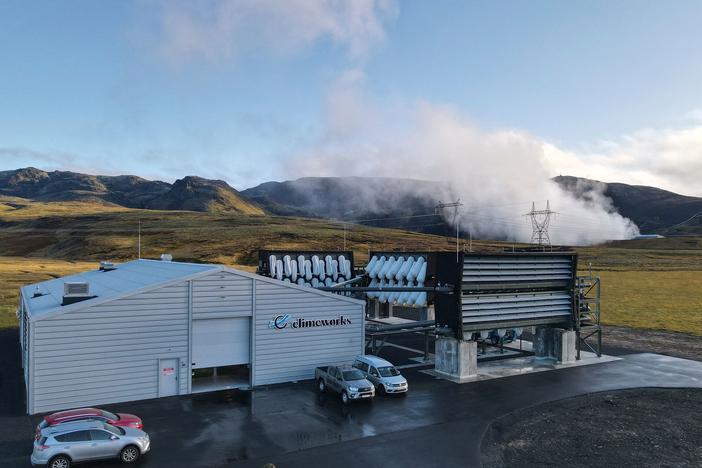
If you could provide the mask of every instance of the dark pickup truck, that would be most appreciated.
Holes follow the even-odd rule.
[[[366,379],[363,373],[354,367],[348,365],[346,366],[329,366],[317,367],[315,370],[315,378],[320,392],[324,392],[328,389],[340,393],[343,404],[348,404],[351,400],[372,399],[375,395],[375,389],[372,383]]]

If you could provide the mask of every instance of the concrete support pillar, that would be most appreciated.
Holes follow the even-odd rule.
[[[455,379],[463,379],[477,375],[477,342],[460,340],[450,337],[440,337],[436,339],[435,348],[435,369],[437,373],[443,374]]]
[[[554,359],[561,363],[566,363],[575,361],[576,357],[576,332],[563,329],[542,326],[536,328],[534,335],[533,347],[536,358]]]

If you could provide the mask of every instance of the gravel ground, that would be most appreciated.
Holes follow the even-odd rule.
[[[488,428],[482,441],[482,465],[487,468],[548,466],[559,467],[702,467],[702,423],[702,389],[654,389],[650,388],[598,393],[563,400],[527,409],[510,415],[496,421]]]
[[[611,326],[603,326],[603,351],[607,354],[620,354],[616,352],[608,353],[608,348],[615,348],[629,352],[650,352],[688,359],[702,361],[702,337],[694,335],[682,333]]]

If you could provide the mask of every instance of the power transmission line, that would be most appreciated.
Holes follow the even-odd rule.
[[[459,255],[459,246],[460,224],[458,221],[458,212],[459,208],[463,206],[459,198],[457,201],[448,203],[440,203],[436,205],[435,210],[435,214],[439,214],[443,210],[447,208],[454,208],[453,213],[453,222],[456,226],[456,258],[458,263]]]
[[[531,211],[524,215],[530,217],[532,226],[532,230],[531,243],[535,243],[540,246],[545,245],[551,245],[550,237],[548,232],[551,215],[557,213],[550,209],[550,203],[547,199],[546,205],[546,209],[542,210],[535,210],[535,202],[533,202]]]

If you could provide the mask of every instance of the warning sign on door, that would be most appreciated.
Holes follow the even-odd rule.
[[[163,372],[163,375],[169,376],[174,374],[175,370],[173,367],[162,368]]]

